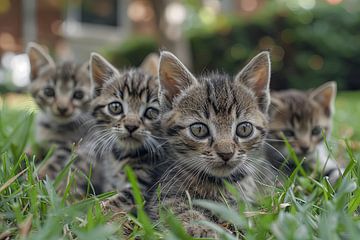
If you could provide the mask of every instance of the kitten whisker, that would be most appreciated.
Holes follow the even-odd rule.
[[[270,144],[266,142],[263,143],[265,144],[275,151],[276,152],[282,157],[282,159],[286,160],[286,157],[277,149]]]
[[[285,140],[277,139],[264,138],[264,140],[270,142],[268,141],[273,142],[278,142],[285,143]]]

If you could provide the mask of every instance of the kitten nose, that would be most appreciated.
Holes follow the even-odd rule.
[[[58,110],[61,115],[63,115],[67,112],[68,108],[66,107],[58,107]]]
[[[309,147],[307,146],[301,146],[300,148],[302,152],[302,153],[306,154],[309,150]]]
[[[129,131],[127,132],[131,133],[138,129],[140,127],[137,125],[125,125],[125,128]]]
[[[217,155],[221,158],[226,162],[232,158],[234,154],[234,152],[217,152]]]

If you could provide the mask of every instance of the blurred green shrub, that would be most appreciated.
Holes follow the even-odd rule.
[[[337,81],[340,89],[360,89],[360,37],[359,31],[360,25],[360,12],[359,7],[350,8],[342,4],[335,6],[317,1],[317,5],[312,10],[306,10],[298,6],[293,5],[291,9],[274,1],[268,1],[269,3],[253,15],[230,20],[217,21],[215,26],[211,26],[190,30],[189,35],[193,57],[194,70],[200,74],[205,69],[221,69],[235,74],[248,59],[262,50],[270,49],[272,56],[272,88],[278,89],[291,87],[303,89],[317,86],[326,81]]]
[[[301,89],[305,89],[317,86],[326,81],[336,81],[340,89],[360,89],[360,32],[360,7],[356,4],[352,7],[344,4],[330,5],[324,2],[316,1],[316,6],[311,9],[304,9],[300,5],[296,5],[298,1],[291,0],[292,5],[282,3],[278,1],[269,1],[258,11],[249,16],[220,16],[211,24],[200,24],[198,19],[192,18],[197,24],[188,23],[190,27],[186,35],[190,43],[192,55],[193,70],[198,74],[216,69],[236,74],[238,70],[242,68],[246,61],[262,50],[270,50],[272,55],[272,88],[279,89],[292,87]],[[148,53],[159,50],[155,40],[149,38],[135,37],[130,39],[118,48],[107,51],[110,60],[118,66],[131,65],[137,66]],[[354,2],[350,0],[346,2]]]
[[[156,42],[154,38],[149,37],[139,36],[133,36],[125,41],[119,46],[117,46],[104,50],[104,53],[108,60],[116,66],[120,68],[134,66],[139,66],[144,59],[149,53],[154,52],[158,52],[158,47]]]

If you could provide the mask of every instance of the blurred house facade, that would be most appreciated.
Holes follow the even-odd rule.
[[[25,84],[26,68],[26,56],[21,54],[29,41],[35,41],[48,48],[52,55],[62,59],[74,59],[81,62],[87,60],[91,51],[103,52],[116,66],[136,65],[150,51],[156,51],[160,48],[172,51],[189,67],[196,73],[201,73],[205,69],[221,69],[233,73],[252,55],[261,50],[271,49],[273,77],[278,80],[272,82],[274,89],[293,87],[298,88],[309,88],[330,80],[339,82],[339,89],[360,89],[359,73],[356,68],[360,63],[357,57],[360,48],[358,35],[360,6],[356,0],[201,0],[197,1],[181,0],[8,0],[0,0],[0,86],[5,80],[9,82],[18,78],[21,85]],[[144,36],[151,41],[151,49],[141,40]]]
[[[42,39],[44,44],[54,44],[62,38],[57,34],[56,35],[57,28],[60,23],[62,17],[60,5],[53,1],[40,0],[36,1],[18,0],[6,0],[2,2],[0,13],[0,55],[7,51],[18,52],[24,51],[23,50],[24,43],[38,39]]]
[[[85,59],[85,53],[102,45],[119,41],[126,36],[129,30],[129,22],[126,16],[126,8],[129,1],[121,0],[109,0],[93,1],[89,0],[77,1],[33,0],[4,0],[5,4],[0,7],[0,56],[7,52],[12,52],[19,53],[23,51],[26,44],[30,41],[36,41],[56,52],[56,55],[64,58],[73,57],[79,60]]]
[[[174,8],[166,13],[165,7],[171,3],[179,3],[183,1],[163,0],[81,0],[77,1],[59,0],[2,0],[0,8],[0,56],[6,52],[22,52],[27,42],[36,41],[55,51],[60,58],[76,57],[79,61],[85,59],[89,51],[98,49],[99,47],[114,44],[118,44],[127,37],[130,33],[146,35],[158,35],[161,27],[166,31],[162,17],[170,17],[161,15],[170,14],[175,23],[183,23],[185,16],[180,15],[182,9]],[[264,0],[203,0],[204,4],[218,10],[245,15],[255,11],[262,6]],[[170,29],[168,35],[176,35]],[[165,46],[168,50],[172,46]]]

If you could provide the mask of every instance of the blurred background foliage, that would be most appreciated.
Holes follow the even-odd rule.
[[[29,81],[28,76],[29,66],[26,55],[22,54],[26,45],[30,41],[40,42],[55,57],[61,60],[73,58],[78,61],[87,61],[92,51],[103,53],[116,67],[138,66],[148,53],[165,49],[174,52],[191,70],[197,74],[215,70],[236,74],[248,60],[262,50],[270,50],[272,57],[272,79],[271,84],[273,89],[299,88],[304,89],[315,87],[327,81],[336,81],[340,90],[351,90],[360,89],[360,31],[360,0],[80,0],[76,1],[64,0],[35,0],[31,1],[15,0],[0,0],[0,93],[24,90]]]
[[[272,55],[272,89],[294,88],[305,89],[317,86],[327,81],[336,81],[340,90],[360,89],[360,57],[360,4],[356,1],[344,1],[338,0],[318,1],[312,0],[266,1],[260,9],[248,15],[233,15],[222,12],[217,14],[205,6],[199,1],[188,0],[184,1],[187,11],[187,18],[184,25],[185,37],[190,44],[192,68],[195,73],[200,74],[207,71],[218,70],[236,74],[250,57],[262,50],[270,50]],[[144,56],[153,51],[160,49],[155,38],[134,35],[118,46],[103,50],[107,57],[118,67],[134,65],[139,65]]]

